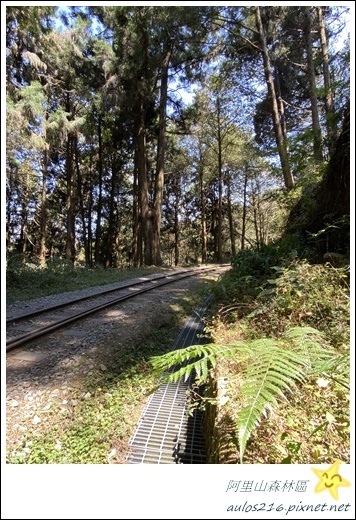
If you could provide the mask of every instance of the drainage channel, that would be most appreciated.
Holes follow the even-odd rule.
[[[126,457],[126,462],[130,464],[206,464],[206,451],[203,430],[203,413],[195,409],[193,414],[188,414],[188,392],[195,377],[192,373],[188,380],[175,383],[163,383],[157,391],[151,395],[138,423],[137,429],[129,442],[130,448]],[[181,349],[196,344],[207,342],[207,338],[204,334],[204,324],[202,319],[209,306],[210,298],[207,298],[193,316],[189,318],[171,350]]]

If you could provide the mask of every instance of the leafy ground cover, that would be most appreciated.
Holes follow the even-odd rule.
[[[90,268],[79,265],[74,265],[70,262],[61,261],[50,263],[44,267],[34,264],[20,262],[18,258],[14,258],[9,263],[6,270],[6,294],[7,304],[55,294],[63,292],[83,289],[99,285],[103,285],[117,282],[158,272],[164,269],[155,267],[117,269],[105,269],[100,267]]]
[[[271,265],[266,269],[266,258],[261,255],[259,263],[261,267],[255,266],[254,273],[241,273],[237,266],[225,276],[219,291],[224,290],[229,307],[222,306],[216,316],[212,331],[215,343],[228,343],[237,339],[254,340],[261,338],[270,338],[278,341],[289,330],[295,327],[316,329],[322,334],[321,349],[314,362],[314,367],[328,352],[330,365],[319,363],[319,370],[306,371],[305,378],[282,397],[277,398],[277,406],[267,406],[258,420],[247,444],[244,459],[244,463],[327,463],[339,459],[345,462],[350,461],[350,386],[349,382],[350,350],[350,310],[349,267],[336,268],[328,264],[310,264],[304,260],[292,260],[280,265]],[[220,419],[223,425],[224,421],[237,423],[242,404],[239,389],[241,382],[238,363],[225,363],[219,369],[219,373],[229,378],[226,406],[222,407]],[[228,441],[233,443],[238,454],[239,448],[235,432]]]
[[[157,385],[157,378],[147,368],[147,356],[165,351],[172,340],[172,328],[166,326],[150,334],[144,342],[133,342],[123,351],[117,351],[105,372],[98,371],[91,377],[77,382],[76,389],[72,387],[68,407],[52,406],[47,422],[42,424],[38,434],[34,436],[29,432],[23,439],[23,445],[17,447],[16,451],[8,452],[7,463],[18,464],[93,464],[124,463],[125,454],[128,449],[128,440],[139,417],[139,413],[152,388]],[[113,346],[102,344],[103,349]]]
[[[348,463],[350,459],[350,383],[349,379],[350,357],[350,313],[349,266],[336,268],[330,264],[311,263],[295,257],[282,259],[272,247],[264,251],[243,251],[234,259],[232,269],[215,285],[215,314],[208,327],[213,342],[205,348],[192,346],[188,351],[153,358],[152,362],[157,370],[165,370],[186,358],[191,362],[180,368],[179,376],[185,377],[193,363],[201,382],[208,382],[208,391],[203,402],[205,409],[208,396],[216,413],[215,425],[210,442],[210,463],[249,463],[253,464],[296,463],[328,463],[338,459]]]
[[[350,462],[350,383],[349,379],[350,351],[350,307],[349,266],[336,268],[329,264],[310,263],[295,257],[283,260],[273,249],[262,252],[246,251],[237,256],[230,270],[216,283],[210,283],[215,302],[213,317],[206,326],[214,344],[227,346],[242,342],[251,348],[261,340],[274,342],[279,347],[290,349],[284,338],[294,328],[316,330],[320,336],[320,358],[314,356],[314,370],[307,370],[302,378],[265,407],[253,425],[244,446],[242,461],[250,464],[297,463],[330,463],[337,459]],[[70,398],[78,403],[67,412],[61,411],[61,421],[56,420],[59,411],[53,408],[53,422],[49,421],[39,437],[25,439],[21,458],[11,454],[8,463],[122,463],[129,435],[148,394],[157,383],[158,375],[151,370],[150,360],[164,357],[177,331],[179,314],[190,314],[202,294],[189,298],[162,328],[147,335],[145,341],[134,341],[123,355],[113,357],[113,362],[108,371],[85,380],[78,390],[74,389]],[[238,424],[244,404],[241,389],[244,383],[241,359],[222,356],[208,373],[215,381],[224,381],[224,394],[213,399],[218,412],[213,436],[218,438],[211,453],[211,463],[238,463],[241,459]],[[58,278],[51,290],[63,288],[63,283]],[[329,362],[322,367],[323,353],[327,353]],[[139,275],[138,270],[132,270],[133,277]],[[32,295],[39,295],[32,287]],[[68,277],[64,268],[63,279]],[[96,283],[106,283],[98,280],[95,274]],[[27,290],[24,283],[24,299]]]
[[[190,315],[206,294],[203,279],[192,286],[192,281],[186,281],[186,287],[179,297],[172,294],[172,303],[168,287],[164,300],[161,291],[150,295],[151,306],[145,313],[139,312],[143,303],[133,303],[135,308],[128,322],[120,322],[111,332],[100,337],[95,350],[86,355],[84,351],[77,359],[67,358],[73,364],[68,368],[60,368],[61,378],[39,386],[31,385],[19,393],[25,393],[34,388],[36,395],[31,402],[37,405],[36,413],[42,421],[34,423],[35,417],[25,418],[26,410],[11,421],[11,412],[32,403],[16,398],[18,402],[10,401],[8,420],[11,425],[7,432],[7,464],[124,464],[128,448],[128,442],[135,429],[138,420],[150,393],[157,387],[160,378],[149,369],[149,358],[170,350],[186,316]],[[80,368],[73,379],[68,377],[73,368]],[[53,391],[59,393],[52,400]],[[87,371],[89,361],[92,370]],[[24,383],[19,379],[19,387]],[[17,408],[10,408],[14,403]]]

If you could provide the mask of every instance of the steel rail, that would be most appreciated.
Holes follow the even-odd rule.
[[[190,272],[173,280],[169,279],[170,275],[162,277],[167,279],[166,280],[153,285],[147,288],[140,289],[132,294],[127,294],[104,303],[90,308],[71,316],[58,321],[50,325],[36,329],[26,334],[9,339],[6,343],[6,353],[11,350],[37,338],[47,334],[62,327],[99,311],[123,301],[133,298],[138,295],[168,284],[176,282],[183,279],[219,269],[217,266],[213,268],[208,268],[197,271]],[[41,312],[47,312],[47,308]],[[67,303],[69,306],[72,302]]]
[[[119,287],[108,289],[98,293],[90,295],[75,298],[69,301],[60,303],[44,308],[39,309],[7,318],[6,323],[7,325],[37,316],[50,311],[65,307],[66,306],[101,296],[129,288],[146,283],[153,282],[160,279],[165,278],[168,276],[177,276],[180,274],[195,271],[193,268],[188,270],[175,272],[168,275],[166,274],[159,275],[151,279],[147,278],[131,284],[124,285]]]

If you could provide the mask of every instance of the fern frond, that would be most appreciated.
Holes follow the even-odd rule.
[[[321,372],[333,372],[344,376],[349,378],[350,372],[350,352],[348,352],[343,354],[335,356],[335,354],[331,355],[327,360],[321,362],[319,367]]]
[[[164,355],[151,358],[151,364],[156,372],[164,373],[169,382],[176,382],[182,378],[186,380],[194,373],[202,382],[207,380],[210,367],[215,367],[218,359],[236,356],[241,365],[241,381],[240,392],[242,400],[242,407],[237,422],[241,464],[247,442],[252,432],[260,422],[261,416],[271,405],[278,405],[277,397],[286,398],[285,392],[293,392],[297,382],[302,382],[308,372],[313,371],[340,366],[345,369],[346,362],[344,357],[335,360],[335,354],[328,350],[322,345],[323,335],[317,330],[310,327],[296,327],[289,330],[282,340],[260,339],[248,342],[232,342],[227,345],[195,345],[182,349],[175,350]]]
[[[210,367],[215,367],[219,357],[228,357],[236,354],[236,351],[244,344],[235,342],[228,345],[216,345],[212,344],[202,345],[195,345],[172,351],[160,356],[153,356],[150,361],[155,373],[160,373],[171,372],[165,374],[165,379],[170,382],[175,382],[181,379],[187,380],[194,369],[198,378],[203,382],[207,380]]]
[[[319,373],[335,370],[337,366],[347,366],[348,354],[342,356],[336,355],[334,349],[329,349],[321,344],[324,339],[324,335],[319,331],[311,327],[296,327],[287,331],[285,338],[293,343],[295,351],[303,354],[308,367],[308,374],[321,374]]]
[[[331,354],[328,359],[324,359],[317,363],[316,364],[317,373],[322,375],[334,381],[339,384],[343,387],[349,390],[350,388],[350,352],[337,356]]]
[[[305,362],[303,358],[300,354],[286,350],[283,346],[279,346],[274,340],[264,339],[251,342],[249,346],[254,352],[251,362],[245,364],[243,371],[243,382],[241,386],[241,395],[243,399],[243,407],[239,415],[237,423],[240,451],[240,462],[242,463],[243,456],[247,442],[252,432],[259,423],[262,414],[268,405],[272,404],[277,405],[277,396],[285,397],[284,392],[287,390],[291,392],[297,381],[302,381],[304,376],[305,368]]]
[[[312,327],[306,326],[304,327],[293,327],[289,329],[288,330],[285,334],[285,337],[293,340],[296,339],[300,339],[303,341],[308,336],[313,336],[322,338],[324,334],[320,331]]]
[[[176,370],[172,372],[164,373],[163,376],[164,379],[171,383],[173,383],[177,382],[182,379],[182,380],[187,381],[189,378],[193,370],[196,370],[198,364],[194,363],[190,363],[189,365],[181,367]]]
[[[323,349],[321,345],[321,341],[323,338],[323,334],[319,331],[311,327],[294,327],[285,332],[285,339],[291,342],[294,348],[297,352],[301,352],[304,356],[309,369],[312,367],[315,359],[319,359],[323,352]]]

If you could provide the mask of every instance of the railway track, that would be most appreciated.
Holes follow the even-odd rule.
[[[65,327],[76,321],[80,320],[114,305],[160,287],[177,282],[186,278],[219,270],[224,266],[197,268],[166,274],[157,275],[153,278],[147,278],[139,281],[122,284],[118,287],[102,291],[93,295],[77,298],[45,308],[41,308],[30,312],[9,316],[6,321],[7,329],[6,351],[8,352],[26,344],[37,338],[44,336],[60,328]]]

